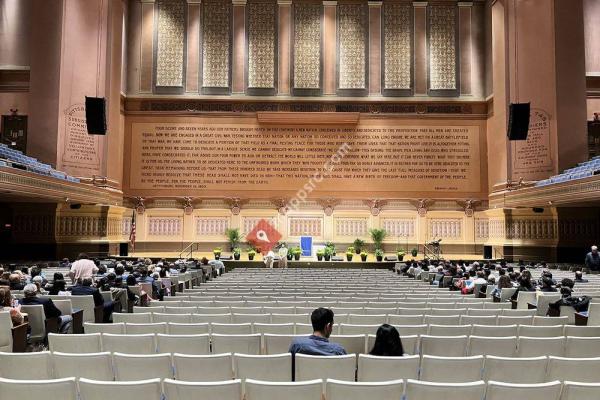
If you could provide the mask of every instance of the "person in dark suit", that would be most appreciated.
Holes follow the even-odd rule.
[[[24,297],[20,301],[20,305],[42,305],[44,309],[45,318],[59,318],[59,333],[68,333],[72,323],[72,316],[68,315],[63,315],[50,298],[39,296],[37,295],[38,289],[35,284],[27,284],[24,289]]]
[[[110,301],[105,302],[103,297],[99,290],[92,286],[93,282],[91,278],[83,278],[80,284],[75,285],[71,288],[71,292],[73,296],[82,295],[92,295],[93,297],[95,306],[104,306],[104,311],[103,322],[107,323],[111,322],[112,314],[114,307],[114,303]]]

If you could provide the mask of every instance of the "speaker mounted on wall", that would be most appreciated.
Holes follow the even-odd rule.
[[[526,140],[528,133],[530,117],[530,103],[511,103],[509,109],[509,119],[507,137],[508,135],[509,140]]]
[[[106,102],[105,98],[93,97],[89,97],[85,96],[85,109],[87,130],[89,135],[106,135],[107,128],[106,121]]]

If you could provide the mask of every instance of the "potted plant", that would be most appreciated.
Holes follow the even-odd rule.
[[[236,229],[226,229],[225,233],[228,239],[231,250],[233,252],[240,242],[241,238],[241,234],[239,228],[234,228]]]
[[[302,253],[302,251],[300,247],[295,247],[293,250],[293,256],[295,261],[299,261]]]
[[[241,249],[238,247],[237,247],[233,249],[233,255],[235,260],[240,260],[241,254]]]
[[[254,249],[250,249],[249,251],[248,249],[248,258],[249,260],[253,260],[256,254],[256,251]]]
[[[365,262],[367,261],[368,253],[366,251],[362,251],[360,254],[361,258],[361,261]]]
[[[387,232],[383,229],[374,228],[369,231],[370,234],[376,250],[382,248],[382,244],[386,236],[387,236]]]
[[[330,261],[331,257],[333,253],[333,251],[331,247],[325,247],[324,250],[324,260],[326,261]]]
[[[412,257],[416,257],[418,254],[418,250],[417,248],[413,248],[411,251],[411,253]]]
[[[354,249],[353,247],[349,247],[347,250],[346,255],[347,261],[352,261],[354,254]]]
[[[404,251],[398,250],[397,252],[397,256],[399,261],[403,261],[403,259],[406,254]]]
[[[322,261],[323,257],[325,253],[325,250],[323,249],[319,249],[318,251],[317,249],[316,256],[317,254],[317,259],[318,261]]]
[[[375,250],[375,253],[376,259],[378,262],[382,261],[384,253],[382,249],[379,248]]]
[[[356,254],[361,254],[363,247],[364,249],[365,244],[364,240],[362,240],[358,238],[356,238],[353,243],[353,246],[355,250]]]
[[[217,260],[221,258],[220,257],[222,251],[223,250],[219,247],[213,249],[214,258]]]
[[[331,255],[333,256],[337,255],[336,254],[335,244],[332,242],[327,242],[326,244],[326,248],[330,248],[331,250]]]

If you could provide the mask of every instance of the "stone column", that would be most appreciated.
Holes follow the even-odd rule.
[[[278,95],[290,95],[290,58],[291,23],[291,12],[292,4],[291,0],[277,0],[279,13],[278,24]]]
[[[140,72],[140,93],[151,93],[153,84],[154,46],[154,30],[155,10],[154,6],[155,0],[140,0],[141,4],[142,19],[141,24],[141,49]]]
[[[322,62],[323,68],[323,95],[336,95],[336,78],[337,70],[336,66],[337,62],[337,1],[331,1],[327,0],[323,2],[324,9],[323,30]]]
[[[473,59],[472,21],[472,17],[473,1],[458,2],[459,12],[459,61],[460,71],[459,75],[460,79],[460,95],[472,95],[472,81]]]
[[[246,0],[232,0],[233,6],[233,42],[232,75],[232,94],[243,94],[245,91],[245,64],[246,42],[245,22],[246,6]]]
[[[200,37],[201,15],[201,0],[187,0],[187,42],[186,77],[185,81],[186,83],[185,91],[188,93],[193,93],[195,94],[199,92],[199,79],[200,57]]]
[[[414,13],[414,92],[415,96],[426,96],[428,89],[428,67],[427,62],[428,58],[427,51],[427,1],[413,1]]]
[[[369,68],[369,95],[374,96],[381,96],[381,71],[382,67],[381,63],[382,41],[381,35],[382,21],[382,1],[369,1]]]

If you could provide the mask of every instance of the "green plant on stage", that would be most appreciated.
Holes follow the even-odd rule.
[[[347,262],[348,261],[352,261],[354,254],[354,249],[353,247],[349,247],[346,253]]]
[[[325,250],[323,249],[318,249],[316,253],[318,261],[321,261],[322,260],[325,253]]]
[[[213,254],[216,255],[220,255],[222,253],[222,249],[219,247],[213,249]]]
[[[365,245],[365,241],[361,239],[357,238],[356,238],[353,243],[353,246],[356,252],[356,254],[361,254],[361,252]]]
[[[404,251],[400,250],[397,251],[397,256],[399,261],[402,261],[406,254]]]
[[[232,251],[237,247],[241,240],[241,234],[239,228],[236,228],[232,229],[226,229],[225,233],[228,239],[230,247]]]
[[[233,249],[233,254],[236,255],[240,255],[241,253],[241,249],[238,247],[237,247]]]
[[[345,253],[353,253],[355,252],[355,248],[353,246],[349,246],[347,249],[347,252]]]
[[[385,254],[384,253],[382,249],[376,249],[375,252],[375,256],[377,257],[381,257]]]
[[[248,258],[249,260],[253,260],[256,255],[256,250],[254,248],[250,248],[248,251]]]
[[[367,260],[368,254],[366,251],[363,251],[360,253],[361,259],[363,262]]]
[[[387,233],[384,229],[374,228],[369,231],[372,240],[375,246],[376,251],[377,249],[382,249],[382,244],[384,240],[387,235]]]
[[[333,242],[327,242],[325,246],[326,248],[330,248],[331,250],[331,255],[335,255],[336,254],[336,250],[335,245]]]
[[[300,257],[302,253],[302,249],[299,247],[295,247],[291,249],[294,259],[295,260],[297,261],[300,260]]]
[[[416,257],[418,254],[418,250],[417,248],[413,248],[411,251],[411,253],[412,257]]]

